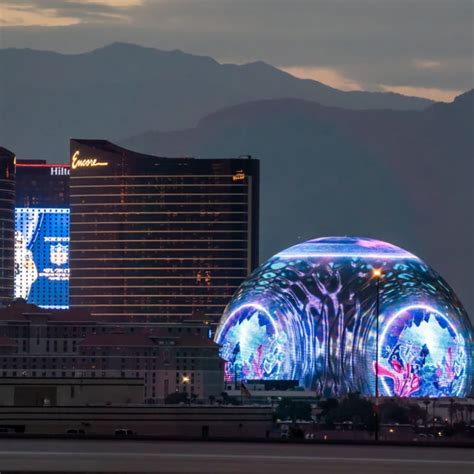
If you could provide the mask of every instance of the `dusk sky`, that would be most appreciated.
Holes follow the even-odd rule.
[[[262,59],[299,77],[315,79],[342,90],[370,90],[391,91],[449,101],[460,93],[472,88],[474,83],[473,60],[473,0],[467,0],[226,0],[2,0],[0,4],[0,47],[34,48],[69,53],[81,53],[117,41],[130,42],[166,50],[180,49],[190,53],[212,56],[220,62],[243,63]]]

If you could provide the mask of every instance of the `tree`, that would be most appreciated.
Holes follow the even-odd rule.
[[[355,424],[361,424],[371,431],[375,428],[374,409],[373,403],[362,397],[357,393],[353,393],[342,399],[336,407],[328,411],[325,417],[326,424],[331,425],[335,422],[351,422]],[[334,405],[333,402],[330,404]]]
[[[330,412],[336,409],[339,405],[339,403],[337,399],[333,398],[327,398],[329,399],[319,401],[318,403],[318,407],[321,408],[322,412],[321,411],[321,416],[325,416]]]
[[[284,398],[278,405],[275,414],[278,419],[282,420],[286,420],[290,419],[294,422],[297,420],[311,420],[311,407],[310,403],[301,401],[295,401],[289,398]]]
[[[335,415],[339,406],[339,401],[334,398],[327,398],[329,399],[318,401],[318,407],[322,410],[320,415],[324,422],[326,429],[333,429],[334,427]]]
[[[425,412],[418,404],[419,403],[415,402],[409,405],[408,412],[409,422],[413,425],[419,425],[424,416]]]
[[[391,423],[395,423],[404,424],[410,422],[410,414],[409,409],[400,405],[394,400],[387,400],[382,403],[379,408],[380,410],[380,417],[381,421]]]
[[[164,400],[165,404],[176,404],[187,403],[188,401],[188,394],[185,392],[173,392],[166,396]]]
[[[235,397],[229,396],[227,392],[223,391],[222,393],[221,391],[222,403],[225,405],[239,405],[240,403],[240,401]]]

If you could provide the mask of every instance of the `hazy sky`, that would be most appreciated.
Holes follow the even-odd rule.
[[[450,100],[456,95],[474,86],[473,55],[473,0],[172,0],[0,0],[0,47],[26,47],[72,53],[84,52],[115,41],[132,42],[167,50],[181,49],[187,52],[211,56],[221,62],[248,62],[261,59],[301,77],[313,78],[341,89],[387,90],[428,97],[438,100]]]

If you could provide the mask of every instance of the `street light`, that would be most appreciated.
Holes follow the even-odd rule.
[[[375,437],[375,441],[378,441],[379,435],[379,417],[378,413],[379,391],[379,316],[380,310],[379,285],[380,279],[384,277],[380,268],[374,268],[372,272],[372,276],[375,280],[376,286],[376,339],[375,370],[375,432],[374,430]]]
[[[372,274],[374,278],[380,278],[382,276],[382,272],[381,269],[373,269]]]

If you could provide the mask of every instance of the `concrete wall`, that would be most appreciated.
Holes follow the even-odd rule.
[[[87,435],[113,435],[115,430],[121,428],[130,429],[140,435],[150,435],[188,438],[193,437],[202,437],[206,434],[211,437],[234,437],[238,436],[264,438],[271,429],[272,415],[270,407],[226,407],[209,406],[98,407],[73,407],[10,408],[0,407],[0,426],[14,427],[28,434],[65,434],[68,429],[83,429]]]
[[[10,378],[12,379],[2,378],[0,382],[0,406],[75,406],[98,405],[121,405],[142,403],[144,386],[142,379],[100,379],[64,378],[60,379]]]

